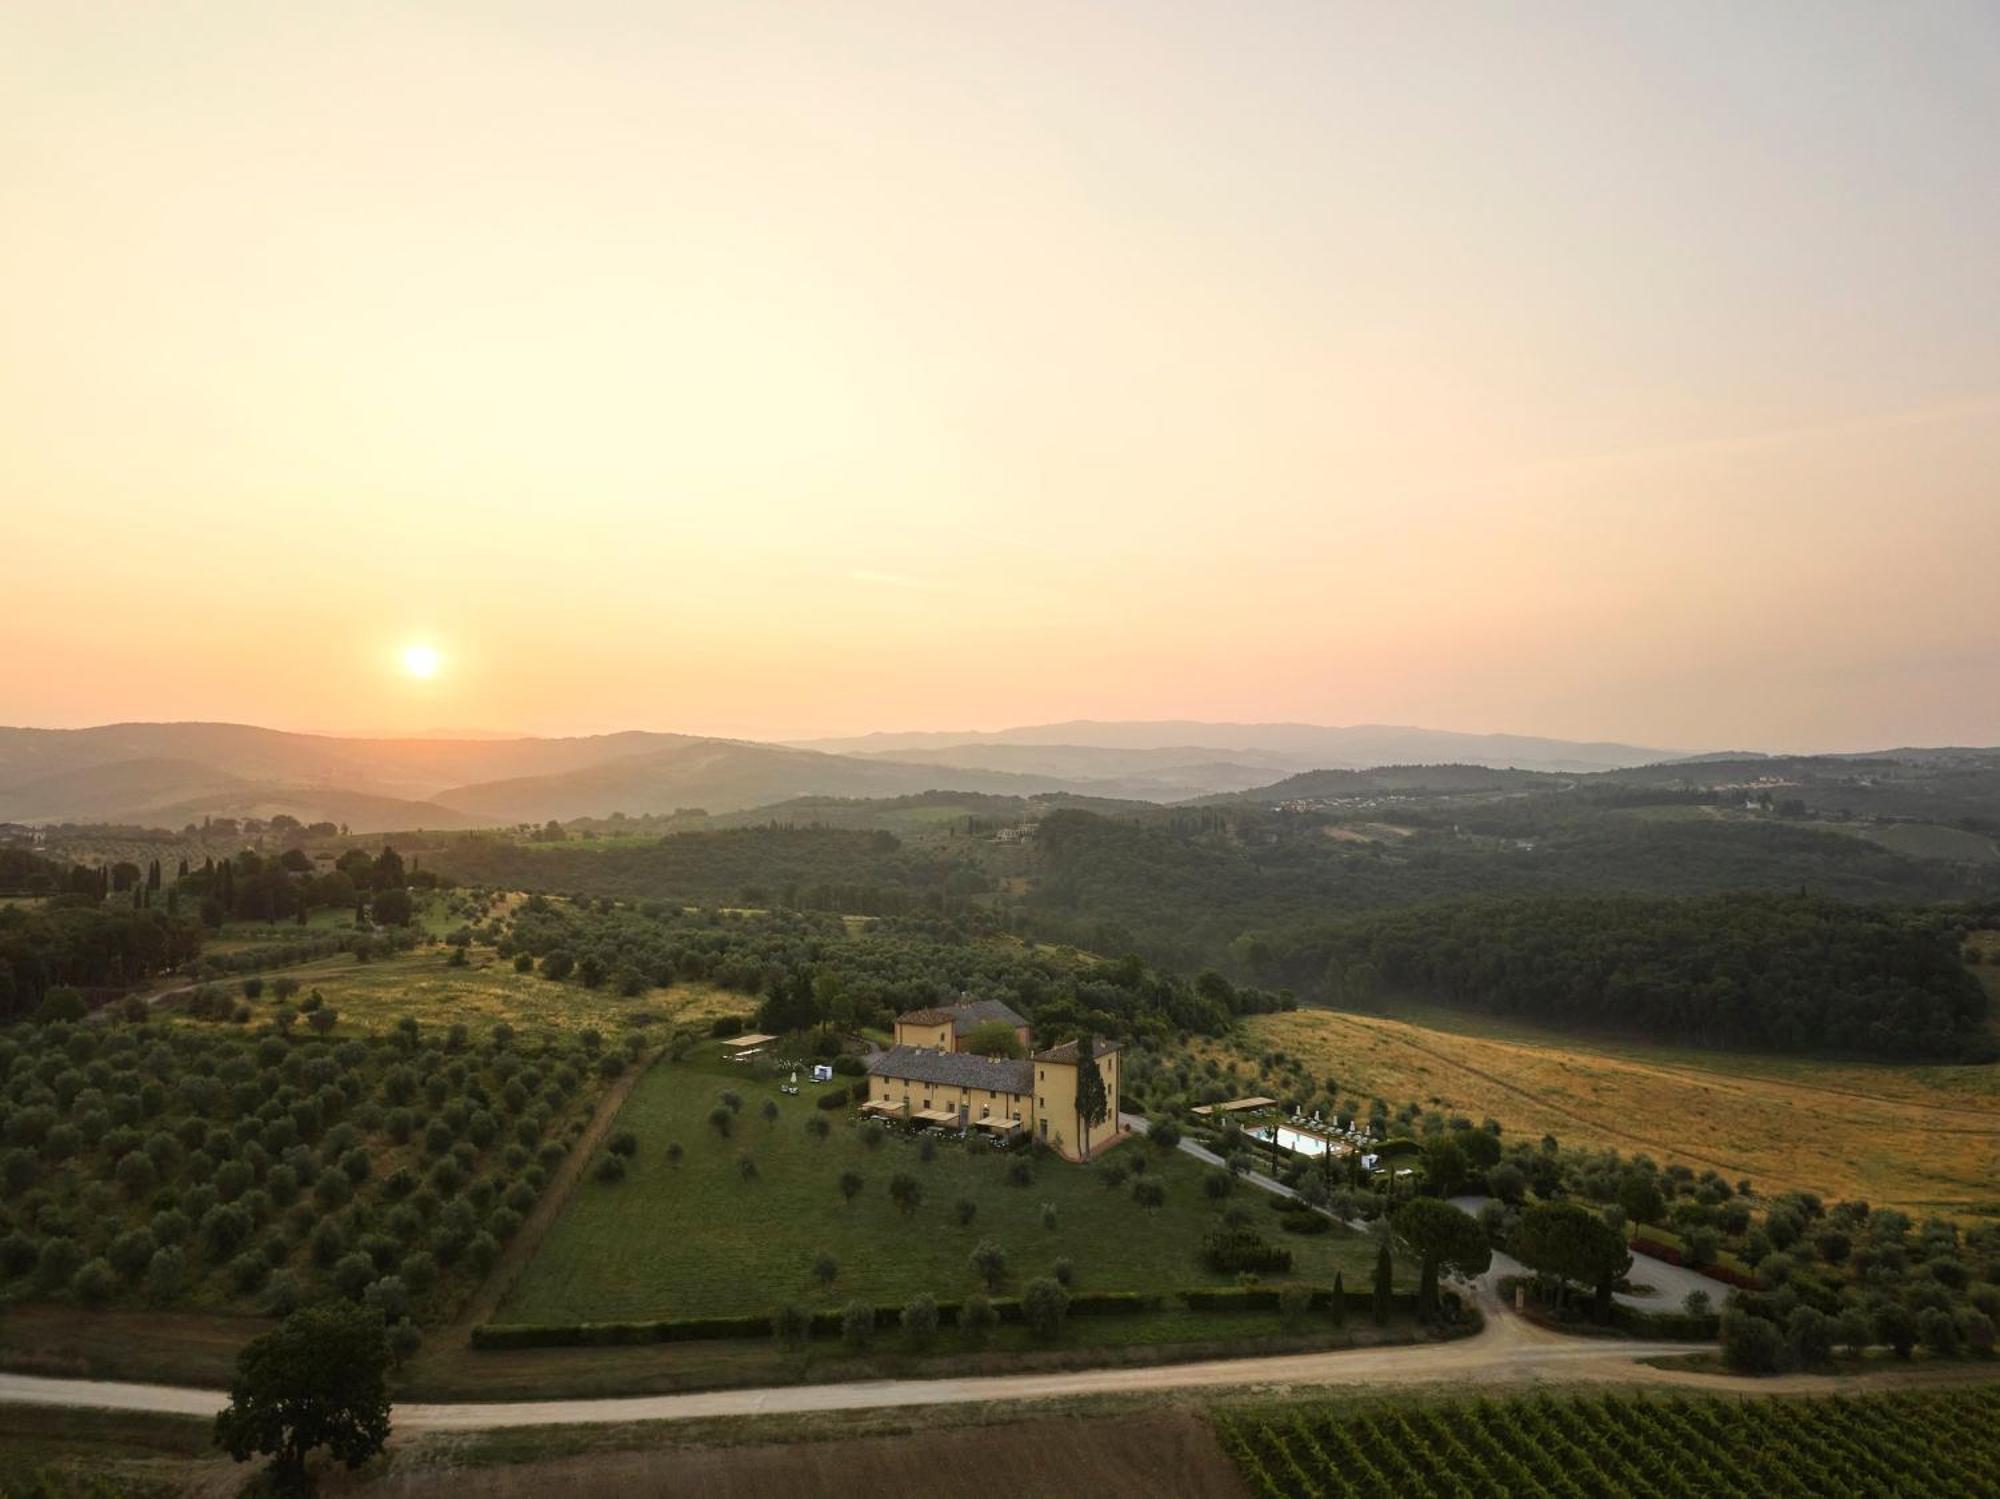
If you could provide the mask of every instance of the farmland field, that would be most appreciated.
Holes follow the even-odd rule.
[[[1283,1050],[1303,1060],[1314,1074],[1335,1076],[1345,1094],[1431,1104],[1500,1121],[1512,1137],[1554,1134],[1566,1144],[1606,1146],[1749,1178],[1762,1191],[1796,1188],[1925,1210],[1972,1208],[2000,1195],[2000,1066],[1883,1066],[1582,1042],[1528,1026],[1490,1022],[1448,1012],[1402,1007],[1397,1018],[1313,1009],[1250,1018],[1253,1051]]]
[[[985,1238],[1006,1251],[1010,1294],[1066,1256],[1073,1262],[1078,1290],[1164,1292],[1228,1281],[1209,1273],[1196,1259],[1203,1232],[1227,1204],[1248,1199],[1271,1238],[1294,1250],[1296,1278],[1327,1285],[1341,1269],[1350,1288],[1365,1288],[1373,1263],[1373,1242],[1342,1231],[1309,1237],[1283,1234],[1260,1196],[1245,1192],[1219,1206],[1202,1195],[1198,1163],[1130,1141],[1088,1169],[1051,1159],[1034,1164],[1031,1186],[1009,1183],[1010,1153],[971,1154],[961,1142],[939,1142],[934,1161],[922,1162],[916,1143],[896,1135],[869,1150],[846,1110],[820,1111],[809,1086],[801,1097],[784,1097],[711,1053],[680,1064],[661,1063],[639,1084],[617,1121],[639,1137],[631,1177],[613,1186],[585,1180],[500,1311],[500,1323],[630,1320],[766,1312],[778,1304],[837,1305],[858,1297],[892,1305],[924,1291],[952,1300],[979,1288],[967,1256]],[[1107,1188],[1106,1169],[1142,1156],[1165,1189],[1165,1204],[1151,1215],[1135,1204],[1128,1188]],[[923,1201],[909,1216],[900,1215],[886,1188],[899,1171],[920,1181]],[[706,1121],[725,1087],[744,1099],[726,1141]],[[840,1273],[822,1290],[810,1272],[821,1251],[833,1255]],[[850,1167],[866,1182],[855,1201],[844,1203],[836,1181]],[[832,1119],[831,1137],[815,1141],[804,1127],[815,1116]],[[962,1197],[977,1205],[973,1222],[961,1225],[953,1209]],[[669,1141],[686,1149],[677,1168],[666,1158]],[[775,1123],[760,1116],[767,1099],[780,1107]],[[754,1180],[739,1174],[744,1155],[756,1163]],[[1055,1227],[1043,1226],[1043,1204],[1054,1205]]]
[[[2000,1457],[2000,1387],[1964,1391],[1928,1391],[1848,1398],[1742,1400],[1730,1397],[1536,1396],[1433,1405],[1382,1405],[1368,1410],[1243,1410],[1218,1413],[1217,1430],[1254,1494],[1273,1496],[1380,1496],[1384,1499],[1469,1495],[1521,1499],[1540,1494],[1649,1494],[1685,1496],[1990,1494]]]

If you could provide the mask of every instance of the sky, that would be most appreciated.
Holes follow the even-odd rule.
[[[764,738],[1114,717],[1391,723],[1707,748],[1833,749],[2000,740],[2000,10],[1983,3],[1384,5],[1377,3],[321,4],[12,2],[0,21],[0,724],[216,718],[322,731],[666,729]]]

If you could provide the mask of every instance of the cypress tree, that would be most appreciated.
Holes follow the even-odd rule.
[[[1373,1314],[1376,1325],[1386,1325],[1390,1314],[1392,1291],[1393,1263],[1388,1240],[1386,1233],[1380,1241],[1374,1275],[1373,1296]]]
[[[1345,1303],[1344,1280],[1342,1273],[1337,1269],[1332,1291],[1332,1321],[1336,1327],[1344,1326],[1346,1309]]]

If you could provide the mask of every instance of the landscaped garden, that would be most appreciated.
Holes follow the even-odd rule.
[[[548,1324],[767,1315],[777,1306],[835,1307],[857,1299],[890,1306],[927,1293],[944,1303],[985,1291],[1006,1297],[1042,1276],[1065,1280],[1078,1293],[1131,1292],[1170,1299],[1185,1289],[1234,1287],[1239,1273],[1212,1269],[1204,1259],[1205,1240],[1231,1220],[1292,1257],[1290,1271],[1263,1271],[1260,1282],[1331,1286],[1338,1273],[1351,1294],[1366,1294],[1375,1269],[1376,1243],[1331,1225],[1315,1234],[1284,1233],[1266,1195],[1241,1187],[1217,1197],[1219,1172],[1135,1138],[1086,1168],[1045,1155],[856,1123],[847,1107],[819,1108],[822,1091],[807,1083],[796,1097],[779,1091],[785,1075],[758,1077],[709,1043],[679,1062],[662,1062],[638,1085],[615,1125],[633,1150],[618,1181],[587,1177],[500,1310],[498,1322]],[[984,1244],[1000,1252],[989,1276],[974,1259]]]

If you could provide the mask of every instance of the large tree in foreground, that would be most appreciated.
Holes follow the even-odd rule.
[[[1447,1202],[1433,1198],[1415,1198],[1403,1205],[1394,1216],[1394,1229],[1418,1257],[1420,1269],[1419,1308],[1422,1316],[1433,1317],[1438,1309],[1438,1281],[1440,1270],[1471,1277],[1484,1273],[1491,1264],[1491,1251],[1485,1232],[1476,1219]]]
[[[381,1318],[371,1310],[343,1302],[301,1308],[274,1330],[251,1341],[240,1354],[228,1406],[216,1416],[215,1441],[239,1462],[259,1453],[272,1457],[270,1472],[275,1488],[287,1493],[310,1492],[307,1457],[322,1445],[351,1470],[383,1450],[390,1427],[390,1402],[385,1378],[391,1354]]]

